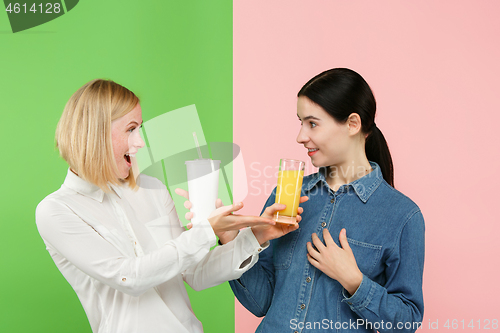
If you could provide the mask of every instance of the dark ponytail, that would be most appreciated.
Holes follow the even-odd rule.
[[[394,187],[394,178],[393,165],[391,155],[385,138],[379,128],[375,124],[372,128],[371,132],[367,138],[365,144],[365,152],[368,160],[376,162],[380,167],[385,180],[389,184]]]
[[[382,133],[376,126],[374,121],[376,109],[376,102],[372,92],[369,86],[363,78],[357,73],[349,69],[343,68],[331,69],[319,74],[307,82],[298,93],[298,97],[304,96],[320,106],[338,122],[342,123],[346,122],[350,114],[356,113],[360,116],[362,127],[361,131],[368,135],[365,144],[365,152],[368,160],[375,162],[380,166],[383,176],[387,183],[394,187],[393,164],[389,149],[386,141]]]

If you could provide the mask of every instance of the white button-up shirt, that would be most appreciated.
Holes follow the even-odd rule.
[[[262,249],[250,229],[245,229],[231,242],[210,251],[216,240],[213,230],[207,220],[202,221],[188,231],[183,228],[178,218],[173,201],[164,185],[157,179],[143,175],[139,177],[140,188],[135,191],[126,186],[112,186],[113,193],[105,193],[98,187],[80,178],[68,170],[67,177],[60,189],[46,197],[38,206],[36,212],[37,227],[55,264],[76,292],[86,312],[93,332],[106,333],[202,332],[202,325],[193,314],[185,287],[184,280],[196,290],[212,287],[228,280],[236,279],[255,264]]]

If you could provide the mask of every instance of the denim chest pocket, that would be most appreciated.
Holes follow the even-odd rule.
[[[288,269],[292,261],[293,256],[295,248],[297,244],[298,237],[301,230],[300,228],[290,233],[277,239],[273,248],[273,262],[275,269],[281,270]]]
[[[371,274],[379,261],[381,256],[382,250],[382,245],[375,245],[364,242],[358,241],[351,238],[347,238],[349,244],[355,257],[358,267],[363,274],[371,278]]]

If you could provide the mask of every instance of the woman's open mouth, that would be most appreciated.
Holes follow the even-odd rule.
[[[134,157],[135,155],[136,154],[132,154],[126,153],[124,156],[125,159],[128,166],[130,167],[131,165],[131,157]]]

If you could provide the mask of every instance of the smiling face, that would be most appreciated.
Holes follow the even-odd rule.
[[[297,114],[301,123],[301,128],[297,137],[297,142],[304,145],[308,150],[308,154],[311,159],[312,164],[317,167],[337,165],[344,164],[350,154],[350,132],[348,122],[342,124],[338,122],[321,107],[313,102],[305,96],[300,96],[297,102]]]
[[[124,179],[129,176],[131,165],[132,167],[131,158],[137,153],[138,149],[144,147],[144,142],[140,136],[140,132],[139,128],[142,124],[142,111],[140,106],[138,103],[130,112],[123,116],[112,121],[111,126],[112,143],[114,156],[119,174],[119,178]]]

